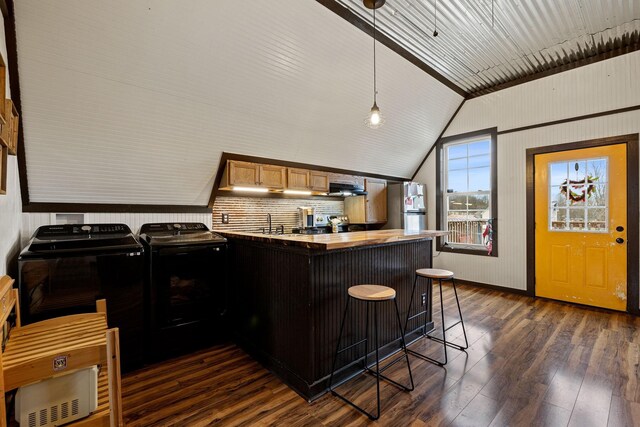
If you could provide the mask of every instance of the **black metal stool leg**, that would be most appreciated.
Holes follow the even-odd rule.
[[[414,388],[414,383],[404,338],[397,300],[394,299],[396,318],[398,325],[404,357],[399,357],[380,368],[379,338],[378,305],[383,301],[367,301],[366,313],[367,317],[366,324],[367,330],[365,339],[340,349],[345,323],[349,306],[350,297],[347,302],[341,325],[329,383],[329,390],[336,396],[373,420],[377,420],[381,414],[380,381],[381,378],[393,384],[406,391],[412,391]],[[342,352],[362,343],[366,342],[365,356],[361,357],[365,360],[364,370],[359,373],[368,372],[376,377],[376,406],[377,412],[375,415],[365,410],[337,392],[333,387],[333,378],[337,362],[337,356]],[[382,372],[404,358],[409,372],[410,384],[409,388],[383,375]],[[375,371],[367,366],[368,344],[369,335],[368,331],[369,321],[369,304],[374,303],[373,312],[373,321],[375,353]],[[338,387],[358,375],[357,374],[341,382]],[[348,366],[358,363],[360,358],[358,358]]]
[[[368,350],[369,328],[369,304],[367,301],[366,306],[366,312],[365,333],[365,352],[363,365],[363,369],[368,369]]]
[[[377,402],[377,414],[375,417],[369,414],[367,415],[373,420],[378,420],[380,413],[380,378],[379,353],[378,330],[378,304],[374,303],[374,324],[375,344],[376,366],[376,380]]]
[[[336,345],[336,350],[333,361],[329,384],[329,391],[333,391],[332,387],[333,383],[333,378],[336,366],[338,354],[339,354],[340,345],[343,333],[346,318],[351,297],[348,297],[343,316],[341,323],[341,325],[337,344]]]
[[[465,350],[468,349],[468,342],[466,333],[466,329],[464,323],[462,314],[458,297],[454,278],[451,279],[456,300],[461,326],[462,326],[463,334],[465,342],[465,346],[459,346],[461,350]]]
[[[457,349],[463,351],[468,348],[468,342],[467,338],[459,302],[455,285],[455,282],[453,278],[451,278],[452,282],[458,310],[460,318],[460,320],[452,324],[447,327],[444,326],[444,316],[443,319],[443,337],[441,340],[439,337],[429,336],[427,337],[437,342],[443,343],[446,346]],[[459,345],[446,340],[446,336],[444,334],[450,329],[457,325],[457,324],[461,324],[465,341],[465,346]],[[440,280],[440,293],[442,298],[442,280]],[[445,349],[445,361],[446,359],[446,347]],[[441,308],[442,306],[442,300],[441,301]]]
[[[418,352],[411,349],[407,349],[407,352],[415,356],[424,360],[435,364],[439,366],[444,366],[447,362],[447,354],[446,345],[443,344],[444,356],[444,361],[441,361],[426,355]],[[426,328],[426,311],[422,311],[414,316],[409,316],[411,309],[411,304],[410,304],[407,316],[407,320],[408,319],[414,318],[420,315],[424,315],[424,330],[423,335],[428,338],[435,339],[427,333]],[[429,301],[432,299],[433,288],[432,290],[432,280],[428,277],[427,294]],[[441,312],[443,327],[444,329],[444,314],[442,298],[441,299]],[[408,323],[408,320],[405,326],[405,336]],[[414,281],[414,285],[417,280],[419,276],[416,275],[416,279]],[[442,289],[440,285],[440,292],[442,296]]]
[[[414,281],[410,298],[409,307],[407,311],[407,313],[404,330],[403,331],[403,337],[406,336],[408,325],[408,323],[410,319],[411,310],[413,302],[415,292],[418,278],[417,274],[414,279]],[[424,332],[422,333],[426,333],[426,326]]]
[[[406,391],[410,391],[414,390],[414,383],[413,379],[407,350],[401,323],[398,305],[396,300],[394,299],[395,308],[396,312],[396,316],[401,339],[402,349],[404,353],[410,380],[410,387],[405,387]]]

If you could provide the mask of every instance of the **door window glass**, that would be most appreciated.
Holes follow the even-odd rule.
[[[594,158],[592,159],[579,159],[568,161],[549,163],[549,231],[608,232],[608,158]]]

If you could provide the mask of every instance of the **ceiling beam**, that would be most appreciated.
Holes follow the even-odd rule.
[[[431,67],[419,59],[395,41],[378,31],[376,33],[376,40],[416,66],[461,96],[467,97],[468,93],[463,89],[448,79]],[[364,32],[370,36],[373,36],[373,26],[355,14],[347,8],[336,2],[336,0],[316,0],[316,1]]]

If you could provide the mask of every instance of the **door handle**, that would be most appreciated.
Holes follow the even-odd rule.
[[[616,239],[616,243],[620,244],[624,243],[624,239],[620,237],[619,237],[617,238]]]

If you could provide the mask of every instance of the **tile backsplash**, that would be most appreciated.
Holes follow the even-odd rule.
[[[261,231],[263,227],[268,227],[267,214],[272,214],[272,227],[284,225],[285,231],[290,232],[292,228],[298,226],[297,208],[301,206],[314,207],[317,214],[325,215],[334,214],[342,215],[344,211],[344,202],[340,200],[322,200],[263,198],[239,197],[217,197],[214,204],[212,225],[214,230],[253,231]],[[222,213],[229,214],[229,224],[222,224]]]

